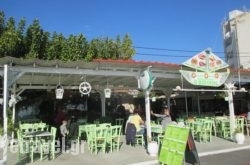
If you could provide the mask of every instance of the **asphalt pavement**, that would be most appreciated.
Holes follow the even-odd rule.
[[[61,153],[56,154],[56,158],[53,160],[49,160],[46,156],[44,160],[40,161],[39,153],[35,154],[35,158],[32,164],[28,159],[18,160],[18,156],[17,152],[13,152],[17,146],[10,146],[8,152],[7,165],[24,165],[28,164],[41,165],[69,165],[67,164],[76,165],[84,164],[87,165],[101,165],[105,164],[114,165],[159,165],[158,156],[151,156],[147,153],[145,148],[141,146],[136,146],[134,147],[126,145],[124,137],[122,139],[123,143],[119,151],[114,151],[111,153],[104,153],[100,152],[96,155],[97,154],[91,154],[86,143],[83,142],[80,144],[77,143],[73,145],[71,149],[67,150],[67,153]],[[201,142],[195,142],[196,149],[197,149],[200,162],[201,165],[250,165],[250,136],[246,136],[245,143],[240,145],[235,143],[236,142],[226,140],[218,137],[213,136],[212,141],[207,143]],[[183,164],[189,165],[189,163],[185,163]]]

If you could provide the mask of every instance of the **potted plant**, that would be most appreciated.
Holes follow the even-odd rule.
[[[152,141],[152,139],[148,137],[148,141],[147,148],[148,154],[151,156],[157,156],[158,154],[159,147],[157,142],[156,141]]]
[[[243,132],[240,128],[236,128],[234,134],[234,138],[236,143],[239,144],[244,144],[245,137]]]

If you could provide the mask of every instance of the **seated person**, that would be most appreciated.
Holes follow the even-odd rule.
[[[139,110],[137,109],[135,109],[133,114],[129,116],[129,117],[126,123],[125,130],[126,138],[130,139],[129,140],[129,142],[127,139],[127,144],[132,143],[132,145],[134,144],[135,140],[135,135],[138,134],[143,134],[143,135],[145,139],[146,134],[146,130],[144,124],[144,122],[138,113],[139,113]]]
[[[137,109],[136,108],[131,116],[130,115],[127,122],[133,123],[135,125],[136,129],[136,133],[139,134],[144,134],[145,132],[145,126],[144,126],[145,124],[140,115],[139,114],[139,110]]]

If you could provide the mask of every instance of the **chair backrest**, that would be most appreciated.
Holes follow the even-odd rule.
[[[85,131],[86,131],[86,127],[85,126],[87,125],[79,125],[78,128],[78,132],[81,133]]]
[[[97,125],[100,127],[111,127],[111,123],[102,123]]]
[[[112,137],[117,137],[121,136],[121,132],[122,126],[120,125],[114,125],[116,126],[112,126],[110,127],[110,131],[109,135]]]
[[[98,120],[97,118],[95,121],[94,119],[94,124],[99,124],[100,122],[99,118]]]
[[[95,131],[96,125],[97,124],[87,124],[86,126],[85,124],[85,129],[87,137],[87,142],[91,141],[92,140],[94,135],[93,132]]]
[[[203,124],[202,128],[208,131],[212,131],[212,120],[205,120],[203,123]]]
[[[236,121],[236,127],[240,129],[241,129],[242,132],[244,132],[244,126],[245,118],[243,117],[237,117],[235,121]]]
[[[107,136],[109,129],[108,127],[97,127],[91,131],[93,131],[93,137],[92,138],[96,140],[101,139],[102,139],[102,142],[105,143],[106,143]]]
[[[19,129],[22,130],[20,131],[24,133],[25,132],[32,132],[34,129],[34,125],[30,123],[22,123],[24,124],[20,124],[19,127]]]
[[[116,119],[115,120],[115,125],[123,125],[124,121],[124,119],[122,118],[118,118]]]
[[[22,131],[18,129],[17,132],[18,147],[18,152],[23,153],[29,153],[27,152],[29,151],[25,150],[27,145],[27,143],[23,138]]]
[[[37,131],[43,131],[47,130],[47,126],[46,123],[45,123],[39,122],[41,123],[35,123],[33,124],[33,128]]]
[[[51,131],[52,137],[53,139],[51,140],[55,140],[56,135],[57,131],[57,128],[55,127],[51,127]]]

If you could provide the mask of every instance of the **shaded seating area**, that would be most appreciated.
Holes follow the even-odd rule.
[[[44,155],[47,154],[49,160],[52,156],[52,158],[55,159],[55,152],[56,134],[57,128],[53,127],[50,126],[45,123],[40,122],[38,123],[19,123],[19,128],[16,133],[17,134],[18,156],[18,160],[20,161],[24,160],[24,159],[29,161],[32,162],[38,158],[39,156],[41,161],[44,159]]]
[[[40,141],[40,160],[43,160],[44,158],[44,154],[46,154],[50,157],[52,157],[52,159],[55,159],[55,150],[56,138],[57,128],[55,127],[51,127],[51,138],[41,138]]]
[[[96,124],[91,124],[79,125],[78,128],[78,142],[80,145],[83,136],[81,135],[85,134],[86,142],[91,153],[97,154],[100,152],[106,153],[110,153],[114,151],[119,151],[121,144],[122,129],[122,125],[113,125],[110,123],[100,123]]]
[[[211,117],[197,117],[190,119],[185,120],[185,125],[189,127],[193,135],[194,139],[198,141],[199,142],[212,142],[212,137],[215,136],[228,140],[232,140],[231,134],[230,131],[230,120],[229,116],[213,116]],[[247,124],[247,120],[246,117],[242,116],[235,116],[235,132],[237,129],[237,132],[241,132],[246,135],[249,135]]]

